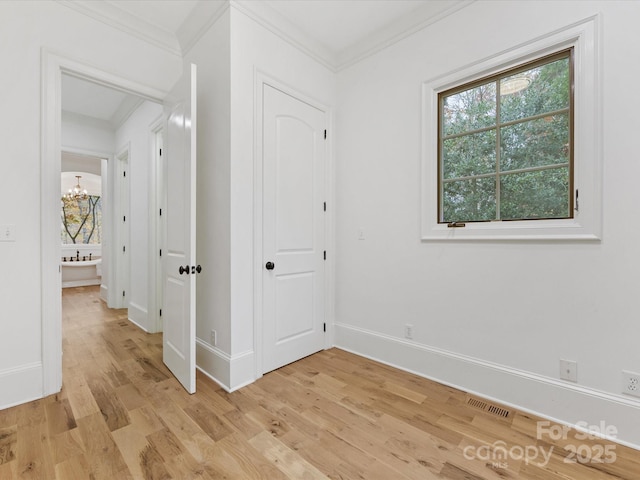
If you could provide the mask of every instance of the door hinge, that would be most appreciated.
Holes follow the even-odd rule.
[[[159,155],[162,156],[162,150],[160,147],[159,151]]]
[[[123,289],[122,296],[125,297],[125,292]]]
[[[325,201],[323,204],[323,211],[325,211],[326,213],[327,208],[327,204]]]
[[[160,208],[159,211],[159,215],[162,216],[162,208]]]
[[[159,311],[159,315],[161,318],[162,314],[162,309],[160,309]]]
[[[161,258],[162,254],[162,249],[160,249],[159,251],[159,255]]]
[[[126,246],[123,246],[122,249],[123,253],[127,252],[126,251]]]
[[[328,138],[327,137],[327,131],[325,128],[324,133],[324,139]]]
[[[123,177],[126,177],[126,171],[123,171]]]
[[[324,260],[326,260],[327,256],[326,251],[326,249],[323,253]]]
[[[126,222],[126,216],[123,216],[123,222]]]
[[[326,332],[326,323],[323,323],[323,331]]]

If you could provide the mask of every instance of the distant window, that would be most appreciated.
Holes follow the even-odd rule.
[[[102,244],[102,204],[100,196],[89,195],[87,199],[70,199],[63,197],[61,201],[61,234],[62,244]]]
[[[573,125],[573,47],[563,51],[519,65],[502,72],[451,88],[438,94],[438,223],[449,224],[475,222],[550,219],[572,219],[574,212]]]

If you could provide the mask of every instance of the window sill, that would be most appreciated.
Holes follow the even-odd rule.
[[[498,241],[502,240],[545,241],[601,241],[600,233],[587,228],[576,219],[568,219],[566,220],[546,220],[494,222],[488,222],[466,223],[464,227],[449,227],[445,224],[434,223],[426,227],[421,236],[421,241],[480,240],[491,240]]]

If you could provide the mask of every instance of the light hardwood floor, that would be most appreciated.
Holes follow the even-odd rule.
[[[0,480],[27,479],[64,480],[175,479],[439,479],[640,479],[640,452],[610,442],[576,438],[576,431],[555,442],[549,434],[539,435],[535,417],[475,399],[462,392],[336,349],[322,352],[268,374],[253,384],[230,394],[199,373],[196,394],[189,396],[161,363],[161,335],[146,334],[127,321],[125,310],[107,310],[99,298],[98,286],[63,290],[64,361],[62,393],[0,412]],[[573,451],[581,462],[569,463]]]

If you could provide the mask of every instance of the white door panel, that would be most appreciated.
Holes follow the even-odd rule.
[[[324,215],[325,113],[310,105],[272,87],[264,84],[263,99],[263,251],[265,263],[263,273],[263,371],[269,371],[321,350],[324,344]],[[273,262],[273,269],[266,269],[266,262]]]
[[[192,274],[192,267],[195,263],[196,213],[195,207],[196,137],[196,66],[192,64],[190,69],[178,83],[165,103],[167,114],[167,139],[165,145],[164,175],[166,200],[165,209],[165,247],[163,251],[163,361],[189,393],[195,393],[195,270]]]

